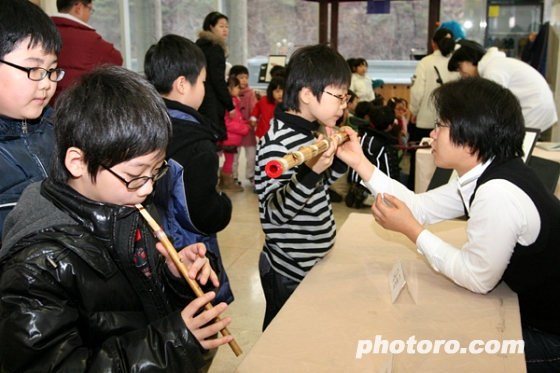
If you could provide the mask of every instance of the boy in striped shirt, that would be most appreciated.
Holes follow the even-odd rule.
[[[313,45],[301,48],[293,54],[287,67],[283,103],[276,108],[270,130],[261,138],[258,145],[255,181],[258,194],[261,225],[266,236],[259,262],[261,280],[267,304],[263,326],[264,330],[311,268],[331,249],[335,241],[336,229],[328,191],[328,187],[346,172],[347,166],[335,156],[337,145],[333,140],[328,150],[299,166],[294,167],[274,180],[265,174],[265,167],[268,162],[317,141],[314,134],[322,123],[326,128],[327,135],[331,135],[338,119],[342,116],[349,97],[347,93],[351,78],[351,73],[346,61],[336,50],[326,45]]]

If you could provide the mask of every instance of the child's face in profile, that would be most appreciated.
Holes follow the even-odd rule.
[[[282,102],[283,96],[283,88],[279,87],[278,87],[272,91],[273,96],[274,100],[279,103],[280,102]]]
[[[87,171],[87,165],[76,159],[69,165],[69,156],[72,157],[71,151],[78,148],[72,148],[67,151],[66,166],[71,173],[73,177],[70,178],[69,185],[81,194],[91,200],[104,203],[133,207],[137,204],[142,203],[153,190],[153,180],[148,180],[144,185],[137,189],[133,190],[128,189],[124,181],[119,178],[129,181],[142,176],[153,177],[161,170],[164,163],[165,151],[155,152],[140,156],[118,164],[110,168],[110,171],[104,168],[100,168],[95,183],[91,180],[90,174]],[[77,169],[73,167],[77,164],[84,167]]]
[[[191,101],[186,104],[192,107],[196,110],[198,110],[202,103],[205,95],[205,91],[204,82],[206,79],[206,68],[203,66],[195,84],[191,86],[192,91],[192,95],[189,95],[187,99]]]
[[[37,118],[41,115],[42,111],[54,94],[56,89],[57,83],[50,80],[48,75],[40,81],[29,80],[27,72],[18,69],[12,66],[0,62],[0,114],[16,119],[33,119]],[[40,67],[48,70],[56,68],[58,60],[56,54],[45,53],[41,45],[28,49],[29,38],[19,43],[16,48],[2,58],[5,61],[26,68]]]
[[[360,65],[356,68],[356,73],[362,76],[366,76],[365,75],[368,69],[368,67],[367,63],[364,63]]]
[[[347,91],[347,87],[339,87],[331,85],[324,88],[320,101],[314,96],[309,105],[308,104],[309,112],[314,119],[319,121],[329,127],[335,127],[338,119],[343,116],[343,111],[346,107],[348,98]]]
[[[347,104],[348,110],[354,112],[356,108],[356,107],[360,101],[360,99],[358,96],[354,96],[354,98],[353,100],[348,102]]]
[[[249,81],[249,77],[248,74],[238,74],[236,76],[240,83],[239,86],[240,90],[245,89],[248,85]]]

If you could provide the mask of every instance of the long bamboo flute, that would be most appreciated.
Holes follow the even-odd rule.
[[[187,266],[183,263],[174,247],[163,230],[147,211],[141,204],[136,204],[136,207],[154,232],[156,236],[163,245],[176,266],[189,285],[196,295],[197,297],[201,297],[205,294],[200,287],[196,280],[189,278]],[[234,353],[238,356],[242,354],[242,350],[233,338],[229,343],[229,344]],[[227,336],[232,335],[226,327],[220,331],[223,336]],[[206,303],[205,308],[207,310],[211,310],[214,306],[210,303]],[[216,323],[222,320],[218,316],[212,320]]]
[[[275,159],[268,162],[265,167],[266,174],[271,178],[277,178],[288,170],[305,162],[326,151],[329,147],[332,141],[338,141],[339,145],[348,140],[348,133],[341,131],[327,138],[325,138],[311,145],[302,146],[296,151],[288,153],[282,158]]]

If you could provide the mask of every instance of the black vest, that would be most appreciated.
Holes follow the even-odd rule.
[[[486,182],[493,179],[501,179],[509,181],[525,192],[536,206],[541,220],[541,228],[536,241],[532,245],[524,246],[517,243],[502,279],[510,288],[518,294],[522,322],[541,330],[560,335],[560,200],[547,190],[534,170],[523,163],[519,157],[505,162],[492,162],[479,178],[474,192],[471,198],[470,205],[474,200],[477,189]]]

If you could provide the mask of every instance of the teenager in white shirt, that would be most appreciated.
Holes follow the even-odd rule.
[[[355,170],[376,197],[372,212],[377,222],[385,228],[403,233],[416,244],[419,252],[425,255],[434,269],[444,274],[459,285],[477,293],[486,294],[502,281],[518,294],[528,372],[560,371],[560,233],[560,201],[547,190],[534,171],[521,160],[524,134],[524,120],[519,102],[512,92],[496,83],[482,78],[466,78],[458,81],[447,83],[434,91],[434,103],[439,117],[431,134],[434,162],[439,167],[457,170],[459,178],[439,188],[420,194],[415,194],[396,181],[389,178],[373,166],[358,149],[359,142],[355,134],[350,132],[350,141],[338,147],[337,156]],[[468,215],[467,232],[468,241],[460,249],[444,241],[422,226],[458,217]]]

